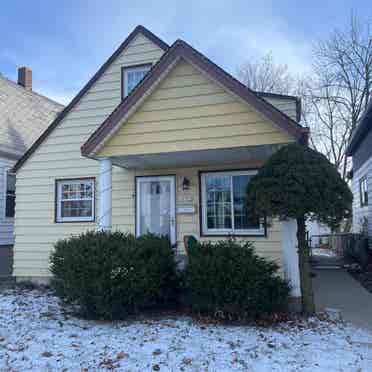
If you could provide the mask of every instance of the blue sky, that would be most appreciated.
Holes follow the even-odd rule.
[[[19,65],[28,65],[33,69],[34,89],[66,104],[89,79],[136,25],[142,24],[170,44],[178,38],[184,39],[229,72],[235,74],[239,64],[271,51],[277,63],[286,63],[294,72],[302,73],[309,70],[311,50],[314,41],[329,34],[332,29],[347,24],[352,10],[362,18],[372,20],[372,2],[368,0],[334,0],[292,1],[288,0],[230,1],[209,0],[165,1],[136,1],[116,0],[96,1],[92,0],[28,1],[3,0],[1,4],[0,19],[1,44],[0,49],[0,73],[16,81],[16,70]]]

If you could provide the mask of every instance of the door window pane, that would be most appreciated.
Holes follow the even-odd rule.
[[[140,218],[139,229],[139,234],[142,235],[147,233],[151,233],[161,235],[166,235],[170,237],[171,199],[171,185],[170,181],[141,181],[139,189],[139,214]]]

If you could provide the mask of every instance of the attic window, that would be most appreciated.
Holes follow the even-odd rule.
[[[145,65],[140,65],[128,67],[124,67],[122,70],[122,98],[124,98],[130,94],[130,93],[138,84],[144,77],[151,68],[151,64],[143,64]]]

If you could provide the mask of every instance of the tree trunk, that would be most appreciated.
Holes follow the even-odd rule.
[[[304,312],[310,314],[315,313],[315,308],[313,292],[312,281],[310,270],[309,256],[309,252],[308,245],[306,239],[306,233],[305,218],[304,217],[300,218],[297,218],[297,237],[298,243],[299,265],[302,299],[302,307]]]

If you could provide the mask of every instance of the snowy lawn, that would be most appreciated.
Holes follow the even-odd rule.
[[[39,291],[10,291],[0,292],[0,371],[46,371],[53,370],[64,371],[111,370],[134,371],[303,371],[372,371],[372,334],[343,324],[314,319],[295,323],[286,323],[271,329],[258,328],[251,326],[223,326],[199,324],[188,318],[184,318],[114,323],[87,321],[63,314],[55,297]]]

